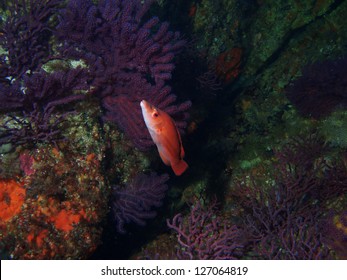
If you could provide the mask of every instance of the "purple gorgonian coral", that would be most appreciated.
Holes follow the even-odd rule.
[[[53,142],[62,138],[60,127],[68,114],[74,111],[70,105],[74,102],[84,99],[85,95],[79,92],[87,88],[85,77],[84,69],[80,68],[69,70],[65,72],[58,71],[50,74],[42,70],[29,76],[24,77],[23,85],[14,84],[10,86],[4,85],[0,88],[0,96],[4,105],[8,106],[0,106],[0,111],[6,112],[0,127],[0,144],[8,143],[19,144],[34,145],[41,142]]]
[[[113,187],[112,194],[112,208],[117,231],[120,233],[126,233],[125,224],[132,223],[142,226],[146,225],[146,220],[154,218],[156,215],[155,207],[160,207],[165,196],[165,193],[168,187],[166,184],[169,178],[168,174],[159,175],[152,173],[148,175],[140,173],[130,183],[123,187],[118,185]]]
[[[62,1],[57,0],[17,0],[13,1],[9,1],[8,6],[9,14],[0,28],[0,44],[6,53],[0,56],[1,65],[0,68],[0,82],[4,81],[5,76],[9,80],[18,79],[24,75],[28,71],[32,72],[40,69],[41,65],[46,62],[48,57],[52,56],[52,48],[50,43],[50,39],[53,35],[52,18],[56,14],[58,6]]]
[[[208,206],[203,207],[199,201],[196,204],[192,206],[189,214],[185,217],[180,214],[175,215],[171,222],[168,218],[167,223],[168,227],[176,233],[178,242],[177,251],[177,258],[180,259],[217,260],[222,260],[237,259],[242,256],[243,245],[241,241],[242,232],[239,228],[220,216],[216,208],[215,202]]]
[[[9,14],[1,25],[0,44],[4,52],[0,57],[0,111],[3,115],[0,124],[0,144],[10,143],[14,146],[19,144],[32,145],[42,142],[52,142],[63,138],[60,128],[67,115],[73,112],[72,103],[84,99],[84,95],[79,91],[88,89],[86,70],[79,68],[49,73],[43,70],[42,65],[53,59],[53,49],[51,40],[54,32],[54,18],[62,1],[52,0],[17,0],[10,3],[8,7]]]
[[[322,222],[328,212],[332,201],[336,201],[346,191],[346,166],[342,163],[329,159],[329,163],[323,155],[327,148],[319,137],[313,135],[309,137],[294,139],[283,148],[275,153],[275,162],[269,170],[274,170],[270,179],[264,174],[248,176],[236,183],[236,188],[232,191],[236,199],[244,211],[244,228],[252,248],[250,254],[253,258],[262,259],[331,259],[330,249],[324,244]]]
[[[95,6],[91,0],[74,0],[68,2],[67,7],[61,11],[61,16],[56,35],[61,42],[60,51],[64,57],[85,61],[89,72],[89,78],[93,94],[99,97],[105,112],[104,119],[115,123],[121,128],[136,147],[143,150],[147,149],[153,145],[143,120],[139,104],[144,99],[171,115],[175,122],[178,129],[182,131],[185,127],[188,116],[187,111],[191,103],[187,102],[176,104],[176,96],[171,93],[171,88],[165,84],[171,79],[174,66],[173,60],[178,51],[183,47],[184,41],[179,39],[179,33],[170,31],[168,22],[161,23],[156,16],[144,21],[144,17],[154,0],[141,1],[137,0],[120,1],[116,0],[101,0]]]

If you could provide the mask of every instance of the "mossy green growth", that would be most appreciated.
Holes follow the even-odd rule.
[[[20,166],[19,161],[18,152],[16,151],[8,152],[11,150],[8,150],[4,153],[0,152],[0,178],[4,179],[5,178],[12,178],[17,175],[21,173],[19,166]],[[3,149],[3,146],[6,146],[7,144],[0,146],[0,149]]]
[[[3,154],[9,153],[13,148],[13,145],[10,143],[5,143],[7,144],[0,145],[0,155]]]
[[[7,1],[5,0],[0,2],[0,27],[2,23],[6,21],[7,17],[10,16],[10,12],[8,8],[10,2],[13,2],[11,1]]]
[[[193,19],[193,30],[197,38],[197,48],[201,51],[207,51],[208,60],[212,59],[218,56],[221,52],[239,45],[239,34],[237,32],[240,20],[240,15],[237,1],[233,0],[222,0],[218,1],[210,0],[203,0],[197,5],[197,9]]]
[[[102,125],[99,121],[101,114],[100,107],[97,100],[87,95],[87,100],[78,105],[76,109],[76,114],[69,116],[64,129],[64,135],[68,140],[69,144],[73,150],[86,155],[93,153],[97,156],[99,160],[105,162],[105,172],[107,177],[111,183],[124,184],[129,183],[138,173],[149,171],[150,162],[146,154],[141,152],[133,147],[132,143],[126,138],[124,134],[120,132],[114,124],[106,123]],[[106,147],[106,142],[109,145]]]
[[[286,59],[286,64],[291,63],[299,56],[309,56],[304,59],[314,61],[320,57],[324,58],[329,54],[339,49],[341,44],[339,37],[346,37],[345,27],[341,22],[346,16],[346,12],[344,7],[347,3],[342,3],[332,8],[332,0],[324,1],[264,1],[255,14],[249,28],[245,34],[244,42],[249,45],[247,47],[250,51],[244,71],[247,76],[256,73],[264,64],[273,61],[278,57],[282,57]],[[285,55],[288,50],[292,55]]]
[[[70,69],[82,68],[86,68],[87,66],[85,62],[81,60],[51,60],[42,66],[42,69],[49,73],[52,73],[56,71],[66,71]]]
[[[109,142],[109,147],[106,155],[106,159],[108,167],[106,171],[107,175],[109,179],[112,183],[116,183],[122,185],[129,183],[137,174],[150,171],[150,160],[147,154],[142,152],[135,148],[129,139],[118,129],[116,125],[108,123],[105,123],[103,127],[105,138],[105,142]]]
[[[73,150],[81,154],[87,155],[91,153],[102,156],[104,149],[104,147],[100,125],[98,118],[101,113],[97,101],[92,99],[88,96],[86,101],[80,102],[75,105],[75,113],[68,116],[66,121],[61,124],[62,128],[63,136],[68,140],[69,144]]]
[[[163,7],[164,6],[166,1],[164,0],[158,0],[156,1],[160,7]]]
[[[328,117],[321,121],[318,126],[320,133],[329,144],[337,148],[346,149],[347,147],[347,111],[342,109],[333,113]]]
[[[250,169],[263,161],[262,160],[260,157],[255,157],[255,158],[248,160],[242,160],[240,163],[240,168],[243,169]]]
[[[6,55],[7,53],[6,49],[5,51],[0,45],[0,55]]]
[[[208,182],[207,178],[200,178],[200,179],[193,182],[187,186],[184,190],[182,194],[181,199],[175,206],[178,209],[183,206],[188,204],[189,205],[195,204],[194,203],[197,198],[204,198],[206,194],[206,188],[208,184]]]

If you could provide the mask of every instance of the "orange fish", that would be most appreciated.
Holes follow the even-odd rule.
[[[140,104],[142,111],[143,117],[152,139],[156,145],[161,158],[164,163],[172,168],[176,176],[180,175],[188,168],[188,164],[183,160],[184,155],[184,151],[181,140],[180,135],[171,117],[165,112],[155,107],[143,99]]]

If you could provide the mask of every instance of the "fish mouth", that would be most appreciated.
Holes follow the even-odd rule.
[[[143,100],[140,102],[140,106],[143,108],[148,108],[149,107],[149,103],[145,100]]]

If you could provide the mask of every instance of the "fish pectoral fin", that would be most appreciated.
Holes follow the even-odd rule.
[[[182,144],[181,143],[180,157],[182,160],[184,158],[185,154],[184,149]]]
[[[155,132],[157,135],[161,135],[163,130],[162,128],[157,128],[156,127]]]
[[[177,133],[180,146],[180,158],[183,159],[185,155],[185,153],[182,143],[181,137],[179,132],[177,128],[178,127],[174,127],[176,128],[176,131]]]
[[[163,153],[160,151],[159,150],[159,154],[161,158],[165,165],[166,164],[168,166],[170,166],[171,165],[169,159],[165,157]]]

